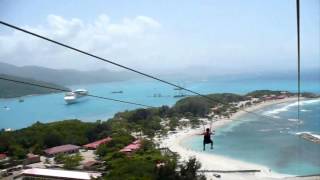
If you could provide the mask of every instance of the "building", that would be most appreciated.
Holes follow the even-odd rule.
[[[126,154],[130,154],[138,150],[139,148],[140,150],[141,144],[141,140],[137,139],[139,140],[136,140],[119,151],[120,152],[122,152]]]
[[[33,168],[31,169],[26,169],[22,171],[22,173],[15,179],[19,178],[23,179],[25,178],[47,180],[59,180],[63,179],[74,180],[87,180],[96,179],[100,177],[101,177],[101,173],[82,172],[78,171],[59,170],[53,169],[45,169],[37,168]]]
[[[83,164],[83,169],[90,170],[92,170],[97,166],[101,164],[101,162],[93,160],[94,161],[88,161]]]
[[[113,139],[110,137],[109,137],[102,139],[85,145],[83,145],[84,148],[89,149],[93,149],[93,150],[97,149],[100,145],[105,144],[111,141]]]
[[[277,99],[284,99],[288,96],[282,95],[280,95],[275,98]]]
[[[0,161],[3,160],[5,160],[7,157],[7,155],[3,153],[0,153]]]
[[[47,156],[54,156],[58,154],[68,154],[75,153],[79,152],[80,147],[75,145],[69,144],[65,145],[63,145],[50,148],[49,148],[45,150],[44,151]]]
[[[25,166],[26,165],[40,162],[40,156],[39,155],[35,155],[31,153],[29,153],[28,155],[27,153],[27,157],[24,161]]]

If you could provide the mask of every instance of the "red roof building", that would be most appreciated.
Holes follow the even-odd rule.
[[[119,151],[127,154],[129,154],[136,151],[136,150],[140,149],[141,145],[141,141],[139,140],[140,139],[136,140]]]
[[[283,99],[287,97],[284,95],[280,95],[275,98],[277,99]]]
[[[110,137],[108,137],[103,139],[87,144],[82,146],[88,149],[97,149],[100,145],[105,144],[111,141],[113,139]]]
[[[6,159],[7,157],[7,155],[3,153],[0,153],[0,160]]]
[[[83,166],[84,169],[88,170],[92,170],[95,168],[93,167],[102,163],[98,161],[96,161],[92,160],[94,161],[89,161],[84,163]]]
[[[49,148],[43,151],[49,156],[54,156],[58,154],[65,153],[75,153],[79,151],[80,147],[75,145],[69,144],[65,145],[58,146],[50,148]]]
[[[27,158],[25,159],[24,164],[31,164],[41,162],[40,157],[39,155],[34,155],[36,154],[29,153],[28,155],[27,153]]]

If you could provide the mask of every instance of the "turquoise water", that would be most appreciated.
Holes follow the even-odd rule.
[[[82,102],[70,105],[66,105],[63,99],[64,93],[54,94],[35,96],[24,97],[24,102],[19,104],[18,99],[0,99],[0,128],[22,128],[31,125],[37,121],[44,122],[48,122],[65,119],[76,118],[87,121],[94,121],[98,119],[106,120],[111,117],[117,112],[139,108],[138,106],[119,103],[100,99],[88,98]],[[145,104],[155,106],[168,105],[172,105],[179,99],[171,97],[176,94],[172,87],[163,84],[156,81],[143,79],[134,79],[136,80],[98,84],[73,86],[72,89],[80,88],[84,88],[88,89],[90,94],[108,97]],[[258,89],[284,90],[295,91],[296,85],[296,81],[265,81],[261,84],[261,80],[251,80],[243,81],[235,80],[233,81],[220,79],[218,80],[203,80],[199,81],[193,80],[171,80],[178,84],[182,84],[187,88],[203,93],[228,92],[240,93],[241,94]],[[302,90],[316,92],[320,93],[320,86],[319,82],[313,82],[305,81],[302,85]],[[110,92],[120,90],[125,92],[122,94],[113,94]],[[153,97],[153,94],[161,93],[164,97]]]
[[[214,138],[214,150],[210,151],[206,151],[206,153],[213,153],[237,159],[251,162],[267,166],[273,171],[288,174],[301,175],[320,174],[320,144],[316,144],[305,140],[299,137],[296,133],[303,132],[308,132],[313,134],[320,135],[320,99],[316,100],[308,100],[302,102],[301,121],[297,121],[297,103],[289,103],[270,106],[256,112],[275,117],[275,119],[270,119],[258,118],[257,116],[248,114],[239,118],[240,120],[232,123],[220,129],[218,129]],[[199,151],[202,147],[202,136],[196,136],[183,142],[183,146]]]

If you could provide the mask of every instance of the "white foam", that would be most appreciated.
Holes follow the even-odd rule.
[[[312,110],[302,109],[301,112],[307,112]]]
[[[257,131],[261,132],[269,132],[273,130],[271,129],[261,129]]]
[[[320,99],[315,99],[311,100],[306,100],[301,102],[301,104],[308,104],[319,103],[320,101]]]
[[[300,121],[297,119],[288,119],[288,121],[296,122]]]
[[[309,134],[312,135],[312,136],[317,138],[320,139],[320,135],[316,134]]]
[[[267,111],[263,113],[265,115],[278,114],[278,113],[287,111],[291,108],[297,106],[298,106],[298,102],[294,102],[294,103],[289,104],[285,106],[271,110]],[[311,100],[307,100],[303,101],[300,102],[300,106],[301,106],[309,104],[318,103],[320,102],[320,99],[315,99]],[[304,110],[300,110],[303,111],[309,111],[305,109],[302,109]]]
[[[296,135],[307,134],[308,134],[318,139],[320,139],[320,135],[319,134],[315,134],[311,132],[305,131],[307,132],[299,132],[295,133]]]

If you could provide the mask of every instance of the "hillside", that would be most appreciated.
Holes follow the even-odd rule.
[[[0,63],[0,73],[15,76],[28,78],[41,81],[48,82],[61,85],[67,85],[86,84],[106,82],[118,81],[131,79],[136,76],[129,72],[123,72],[111,71],[104,69],[97,70],[93,71],[81,71],[70,69],[53,69],[37,66],[24,66],[20,67],[13,65],[5,63]]]
[[[29,85],[21,84],[16,83],[3,80],[0,80],[0,98],[11,98],[35,94],[43,94],[60,92],[60,91],[37,87]],[[58,85],[41,81],[39,81],[27,78],[23,78],[4,74],[0,74],[0,77],[16,80],[28,82],[50,87],[68,90],[68,88]]]

